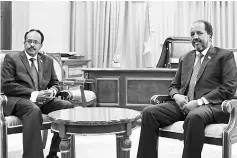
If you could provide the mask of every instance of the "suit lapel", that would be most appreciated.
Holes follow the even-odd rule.
[[[40,87],[42,79],[43,71],[43,62],[42,58],[40,54],[38,54],[38,68],[39,82],[39,87]]]
[[[204,58],[199,71],[197,77],[197,82],[200,78],[200,77],[203,73],[207,65],[212,59],[215,54],[216,54],[215,50],[213,46],[211,46],[208,51]]]
[[[29,62],[24,51],[23,51],[20,53],[21,59],[24,65],[32,80],[33,82],[33,77],[29,63]]]
[[[196,55],[195,51],[192,51],[188,57],[188,60],[184,61],[187,62],[184,64],[188,66],[185,68],[186,73],[185,71],[185,74],[187,74],[186,80],[187,78],[187,83],[186,81],[187,85],[186,86],[189,84],[193,70],[193,68],[195,60]]]

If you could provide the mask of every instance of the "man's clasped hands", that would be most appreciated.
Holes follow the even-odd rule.
[[[192,110],[198,107],[197,100],[193,100],[189,101],[187,96],[179,94],[175,94],[173,97],[173,98],[178,105],[181,110],[184,114],[187,114]]]
[[[48,102],[54,98],[55,97],[54,92],[52,89],[49,89],[45,90],[37,91],[39,92],[37,98],[36,99],[36,103],[39,104],[44,104]]]

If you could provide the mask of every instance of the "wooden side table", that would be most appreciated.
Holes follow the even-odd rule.
[[[87,108],[78,107],[71,109],[65,109],[52,112],[48,114],[49,119],[52,123],[51,129],[54,131],[59,132],[59,136],[61,137],[60,149],[61,153],[61,158],[75,158],[75,144],[74,140],[71,146],[70,139],[73,135],[78,134],[116,134],[117,158],[130,158],[131,141],[129,137],[132,133],[132,129],[136,128],[138,124],[137,121],[141,116],[141,113],[138,111],[123,108],[103,107],[91,107]],[[69,153],[71,148],[71,154]]]

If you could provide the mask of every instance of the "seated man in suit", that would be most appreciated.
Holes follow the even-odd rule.
[[[206,125],[214,123],[227,123],[230,115],[221,111],[221,105],[224,100],[231,99],[236,92],[237,80],[237,70],[233,52],[227,50],[212,46],[212,40],[213,30],[211,24],[204,20],[199,20],[192,23],[190,30],[191,40],[193,46],[195,50],[192,50],[180,58],[177,72],[169,88],[169,95],[175,100],[153,106],[149,106],[144,109],[142,114],[142,118],[140,138],[139,146],[137,156],[139,158],[157,158],[157,143],[159,128],[167,126],[177,121],[184,121],[183,127],[184,131],[184,145],[182,158],[201,158],[201,154],[204,142],[204,130]]]
[[[25,33],[24,40],[24,51],[17,53],[10,53],[5,56],[1,74],[2,91],[8,98],[7,105],[3,108],[5,116],[10,115],[14,115],[18,117],[22,120],[23,126],[23,158],[44,158],[43,149],[43,145],[41,135],[42,117],[42,113],[47,114],[53,111],[68,108],[73,108],[73,104],[68,101],[55,98],[55,95],[60,91],[59,83],[54,69],[53,60],[49,57],[40,53],[38,53],[42,46],[44,39],[43,33],[39,30],[33,29]],[[58,158],[57,153],[59,149],[60,138],[58,133],[54,133],[52,140],[49,154],[46,158]]]

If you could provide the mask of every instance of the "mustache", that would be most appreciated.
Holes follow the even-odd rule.
[[[192,40],[192,44],[194,42],[201,42],[201,40],[197,38],[196,38]]]
[[[32,49],[36,50],[36,48],[32,46],[27,49]]]
[[[196,38],[197,39],[193,39],[192,41],[192,45],[193,44],[197,42],[201,43],[201,40]]]

